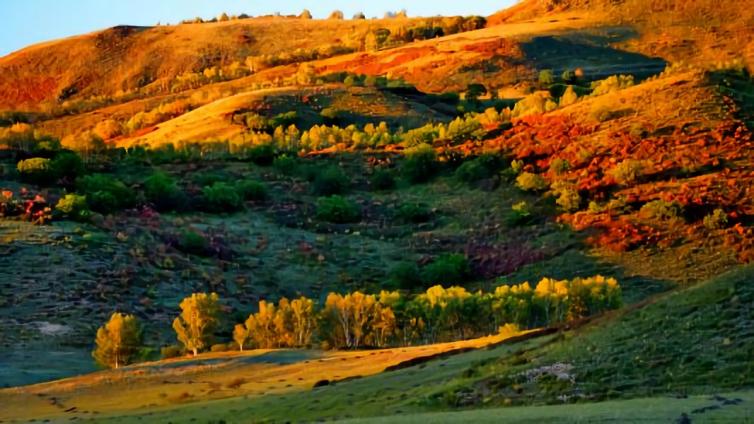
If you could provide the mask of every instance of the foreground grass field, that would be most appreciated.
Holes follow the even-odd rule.
[[[363,419],[345,420],[339,422],[352,424],[415,423],[468,423],[582,423],[605,422],[636,423],[666,423],[681,422],[685,414],[693,423],[736,423],[751,422],[754,418],[754,391],[728,393],[714,396],[694,396],[683,398],[668,397],[569,405],[556,405],[506,408],[439,413],[432,413]]]
[[[505,340],[500,335],[481,339],[424,346],[366,351],[340,351],[332,352],[297,350],[258,350],[245,353],[206,354],[194,359],[178,359],[138,365],[118,370],[101,372],[52,382],[0,391],[0,420],[25,422],[34,419],[77,419],[124,414],[142,413],[146,410],[153,414],[165,413],[171,417],[175,412],[163,412],[185,405],[185,412],[206,408],[207,402],[214,399],[233,398],[243,403],[259,398],[284,396],[289,393],[308,392],[315,386],[327,386],[340,381],[372,375],[408,362],[421,362],[430,358],[498,344]],[[218,412],[212,407],[212,414]]]

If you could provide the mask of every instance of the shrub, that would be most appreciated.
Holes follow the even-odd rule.
[[[524,225],[531,222],[532,216],[531,206],[525,201],[521,201],[511,206],[511,211],[507,218],[507,222],[509,226],[517,226]]]
[[[516,183],[519,188],[525,191],[541,191],[547,189],[548,185],[547,181],[540,175],[538,174],[527,172],[522,172],[516,179]]]
[[[347,175],[343,172],[341,168],[337,166],[329,166],[316,175],[313,183],[312,190],[316,195],[326,196],[345,193],[348,189],[350,185],[350,181]]]
[[[597,96],[606,94],[630,87],[634,85],[634,77],[631,75],[613,75],[603,80],[591,82],[592,94],[593,96]]]
[[[329,222],[336,223],[349,223],[356,222],[360,219],[361,215],[357,205],[342,197],[337,195],[332,195],[334,196],[319,198],[317,202],[317,209],[316,214],[318,219]]]
[[[267,197],[267,191],[265,185],[259,182],[255,181],[241,181],[235,186],[239,194],[244,200],[259,201],[265,200]]]
[[[551,163],[549,168],[551,172],[556,175],[560,175],[570,170],[570,164],[567,160],[559,158],[555,158]]]
[[[671,220],[679,218],[683,212],[683,206],[676,202],[670,202],[662,200],[654,200],[643,205],[640,211],[641,216],[652,219],[665,220]]]
[[[226,352],[230,349],[228,349],[228,345],[223,343],[218,343],[220,344],[214,344],[210,347],[210,351],[214,353]]]
[[[55,177],[68,179],[72,181],[84,173],[85,169],[83,161],[78,154],[71,152],[63,152],[59,154],[51,161],[50,166],[51,170]]]
[[[373,190],[389,190],[395,187],[396,183],[392,172],[386,169],[377,169],[373,174],[370,179],[370,185]]]
[[[51,182],[55,179],[51,169],[51,160],[46,158],[37,157],[19,161],[17,164],[17,169],[23,180],[37,184],[46,184]]]
[[[55,211],[64,217],[79,221],[87,220],[92,215],[87,204],[87,200],[85,196],[73,194],[67,194],[59,200],[55,207]]]
[[[273,167],[280,173],[284,175],[291,176],[295,175],[297,173],[299,165],[297,159],[287,155],[282,155],[273,159]]]
[[[174,210],[180,208],[183,204],[185,200],[184,195],[177,186],[173,178],[163,172],[158,172],[147,178],[144,183],[144,191],[146,199],[154,205],[159,210]]]
[[[552,189],[553,193],[556,197],[556,204],[561,207],[564,211],[569,212],[579,210],[581,202],[581,197],[576,187],[572,184],[564,182],[558,182],[554,184]]]
[[[728,217],[724,210],[719,208],[714,210],[711,214],[706,215],[703,220],[703,223],[706,228],[710,230],[716,230],[724,228],[728,225]]]
[[[392,286],[406,290],[410,290],[419,288],[423,288],[423,284],[419,274],[419,270],[416,264],[412,262],[403,262],[392,268],[389,273],[389,280]]]
[[[406,151],[406,156],[401,163],[400,169],[403,176],[412,183],[419,183],[428,181],[435,175],[438,170],[439,166],[436,153],[431,145],[423,144]]]
[[[397,211],[397,217],[406,222],[413,223],[421,223],[429,221],[432,217],[432,211],[425,204],[419,203],[407,203],[400,206]]]
[[[133,206],[135,202],[135,195],[133,191],[122,182],[110,176],[102,174],[96,174],[79,178],[76,182],[77,190],[85,195],[89,204],[93,210],[102,213],[110,213]]]
[[[162,359],[167,359],[179,357],[184,353],[181,347],[176,345],[170,345],[168,346],[161,347],[160,351],[160,355]]]
[[[204,209],[210,212],[231,212],[239,210],[243,208],[243,201],[241,196],[235,187],[223,182],[218,182],[212,185],[204,187],[202,191],[202,200]]]
[[[187,230],[182,232],[179,238],[177,248],[186,253],[203,256],[208,254],[210,247],[210,245],[207,239],[201,234],[191,230]]]
[[[229,175],[223,172],[207,171],[203,172],[200,172],[192,175],[191,180],[196,185],[203,187],[212,185],[219,182],[228,182],[231,178]]]
[[[541,70],[539,73],[538,79],[541,86],[548,87],[554,83],[555,81],[554,74],[552,70],[550,69],[544,69],[546,70]]]
[[[423,282],[426,286],[437,284],[456,284],[465,280],[469,275],[469,269],[467,260],[464,255],[458,254],[444,254],[435,259],[432,263],[428,264],[422,268],[420,275]]]
[[[559,106],[563,107],[574,104],[578,101],[578,94],[572,85],[569,85],[563,94],[560,99]]]
[[[645,161],[630,159],[626,159],[615,166],[609,173],[617,182],[624,185],[633,183],[639,180],[640,177],[644,174],[646,167]]]
[[[275,159],[276,151],[274,144],[269,143],[265,143],[252,147],[248,152],[248,157],[251,161],[257,165],[262,166],[267,166],[272,165]]]
[[[499,160],[496,156],[490,155],[484,155],[474,159],[466,161],[459,167],[455,170],[455,177],[460,181],[469,183],[474,182],[494,176],[499,166]]]

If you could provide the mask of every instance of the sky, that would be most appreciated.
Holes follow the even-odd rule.
[[[279,12],[283,14],[297,14],[305,8],[310,10],[315,18],[325,18],[332,10],[342,10],[347,18],[360,11],[371,17],[382,17],[386,11],[397,11],[405,8],[411,16],[458,15],[489,15],[512,4],[516,0],[475,0],[467,2],[456,0],[389,0],[369,1],[325,0],[278,0],[274,1],[246,0],[0,0],[4,16],[0,31],[0,57],[29,45],[44,41],[80,34],[123,24],[148,26],[158,23],[173,23],[198,16],[209,19],[227,11],[229,15],[245,13],[253,16]]]

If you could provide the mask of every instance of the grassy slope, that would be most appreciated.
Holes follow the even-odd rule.
[[[251,399],[308,391],[318,382],[359,378],[379,373],[387,368],[412,360],[497,344],[505,340],[497,335],[487,338],[433,345],[380,350],[328,352],[299,350],[259,350],[242,353],[205,354],[195,359],[177,359],[141,364],[117,370],[107,371],[24,387],[0,390],[0,401],[3,405],[0,419],[25,420],[32,418],[80,418],[118,414],[143,414],[146,409],[157,415],[184,404],[190,409],[197,402],[229,398],[242,399],[247,402]]]
[[[185,422],[191,418],[235,421],[252,417],[252,421],[343,419],[377,416],[389,417],[355,422],[487,421],[505,419],[514,422],[571,422],[619,420],[623,422],[666,422],[686,413],[696,422],[729,422],[750,419],[754,413],[754,394],[745,390],[754,387],[751,356],[754,346],[752,309],[754,268],[745,267],[696,287],[662,296],[643,308],[633,308],[606,316],[578,329],[555,337],[546,336],[518,343],[463,354],[394,372],[389,372],[312,391],[244,400],[229,400],[188,406],[140,417],[154,419],[170,416],[174,422]],[[540,369],[555,363],[572,364],[573,384],[541,376],[531,381],[516,376],[528,369]],[[486,408],[505,405],[541,405],[546,403],[554,406],[516,407],[414,415],[418,412]],[[570,396],[574,405],[556,406],[563,395]],[[140,416],[123,416],[113,422],[134,422]],[[721,393],[727,401],[710,397]]]
[[[306,20],[278,17],[268,17],[215,23],[146,27],[118,27],[98,32],[32,46],[4,57],[0,61],[3,77],[0,81],[0,109],[34,107],[40,102],[54,99],[67,87],[77,87],[79,98],[94,95],[113,95],[119,90],[126,91],[144,86],[144,81],[159,85],[186,71],[198,71],[209,66],[240,61],[251,55],[274,54],[299,49],[315,49],[322,46],[341,44],[362,38],[369,31],[382,27],[391,29],[412,23],[414,19],[340,21],[334,20]]]

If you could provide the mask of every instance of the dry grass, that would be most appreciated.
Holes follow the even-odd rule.
[[[218,353],[201,355],[198,359],[182,358],[138,365],[119,370],[105,371],[83,376],[18,388],[0,390],[0,420],[58,419],[64,417],[91,417],[94,412],[102,414],[161,408],[181,403],[242,396],[251,397],[307,390],[322,380],[335,381],[377,374],[392,366],[418,358],[472,348],[481,348],[504,341],[502,336],[491,336],[485,338],[433,345],[365,351],[325,351],[259,350],[242,353]]]

